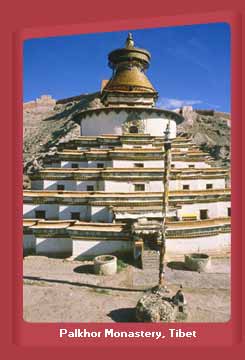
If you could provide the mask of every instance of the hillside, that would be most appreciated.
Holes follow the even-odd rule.
[[[212,111],[214,110],[206,111],[197,110],[183,115],[185,118],[185,122],[178,127],[178,132],[184,131],[191,135],[194,143],[200,147],[204,151],[208,152],[216,161],[216,166],[230,166],[230,114],[226,113],[218,112]]]
[[[42,166],[42,160],[48,153],[51,154],[56,150],[56,146],[61,142],[70,140],[70,139],[79,135],[79,126],[73,120],[73,116],[78,112],[85,109],[101,107],[102,105],[99,98],[99,93],[93,93],[55,101],[48,96],[44,96],[33,102],[24,104],[23,118],[24,130],[23,128],[24,144],[23,148],[24,172],[24,187],[28,187],[28,173]],[[217,166],[224,165],[229,166],[230,156],[230,137],[229,114],[210,111],[201,111],[197,112],[188,108],[188,111],[184,112],[185,122],[178,127],[178,132],[186,132],[192,135],[194,143],[210,153],[216,161]]]

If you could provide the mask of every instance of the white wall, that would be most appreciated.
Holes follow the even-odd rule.
[[[145,133],[148,133],[153,136],[163,136],[167,125],[169,120],[167,119],[160,119],[156,117],[148,118],[147,120],[147,114],[144,116],[146,116],[145,129]],[[176,122],[173,120],[171,120],[170,123],[170,138],[172,139],[176,137]]]
[[[91,219],[91,211],[90,206],[82,205],[70,205],[66,206],[64,205],[60,205],[59,214],[59,219],[62,220],[71,219],[71,213],[74,212],[79,212],[80,214],[80,220],[85,221],[90,221]]]
[[[194,165],[196,169],[197,168],[208,168],[212,167],[208,164],[204,162],[194,162],[178,161],[171,161],[171,164],[175,165],[175,168],[188,168],[190,164],[191,165]]]
[[[88,166],[88,165],[87,161],[61,161],[61,166],[59,167],[64,168],[69,168],[73,167],[70,165],[74,163],[79,165],[77,166],[80,168],[87,168]]]
[[[101,206],[92,206],[91,209],[91,221],[94,222],[112,222],[112,213],[109,209],[109,207]]]
[[[86,181],[68,180],[43,180],[44,186],[43,190],[57,190],[57,185],[63,185],[65,186],[65,190],[72,191],[77,191],[75,190],[82,191],[87,191],[87,185],[93,185],[95,191],[103,191],[104,189],[103,181],[90,181],[84,180]]]
[[[223,251],[230,251],[231,236],[229,233],[217,234],[219,235],[201,237],[193,238],[182,238],[166,239],[167,256],[185,254],[197,252],[216,253]]]
[[[100,255],[105,254],[109,254],[117,252],[127,252],[132,251],[133,244],[129,241],[119,241],[115,240],[111,241],[106,240],[104,241],[90,240],[88,241],[84,240],[78,241],[80,240],[74,240],[72,241],[73,245],[72,256],[75,259],[79,259],[84,257],[88,257]]]
[[[72,254],[72,240],[68,238],[41,238],[37,237],[36,240],[36,254],[45,255],[54,255],[52,256],[66,255],[68,256]]]
[[[145,168],[164,168],[164,160],[122,160],[114,159],[116,160],[108,161],[101,160],[95,161],[62,161],[59,163],[54,163],[46,165],[44,167],[61,168],[72,168],[72,164],[78,164],[78,168],[97,168],[97,163],[103,163],[104,167],[125,168],[130,168],[134,167],[134,163],[144,163]],[[188,168],[189,165],[193,165],[197,168],[210,168],[211,166],[204,162],[196,162],[176,161],[170,162],[177,168]],[[129,146],[123,146],[126,147],[132,147],[131,145]],[[146,146],[143,147],[146,148]]]
[[[120,181],[106,180],[104,181],[105,185],[105,191],[112,192],[135,192],[134,184],[145,184],[145,192],[161,192],[163,188],[163,186],[162,181],[147,181],[141,180],[143,181],[138,180],[134,181],[130,180],[126,181]]]
[[[32,218],[32,219],[36,217],[35,215],[35,211],[39,210],[41,211],[45,211],[46,213],[46,219],[52,220],[53,219],[58,219],[59,217],[59,205],[57,204],[24,204],[23,207],[23,212],[24,218]]]
[[[230,206],[230,202],[216,202],[212,203],[205,203],[185,204],[181,205],[181,208],[177,210],[177,214],[180,219],[186,215],[196,215],[197,219],[200,220],[200,210],[204,209],[208,209],[208,218],[212,219],[222,217],[228,217],[228,209]],[[116,219],[134,218],[138,218],[142,217],[143,212],[135,213],[126,213],[122,212],[122,213],[117,212]],[[145,213],[144,211],[144,216],[148,218],[162,218],[162,211],[155,211],[153,212],[150,208],[146,208]],[[169,212],[169,216],[176,216],[176,210]]]
[[[57,190],[57,185],[63,185],[65,186],[65,190],[74,191],[76,190],[76,181],[70,180],[43,180],[43,184],[44,188],[42,189],[47,190]]]
[[[32,234],[24,234],[23,237],[23,244],[24,252],[33,251],[35,251],[35,236]]]
[[[154,191],[159,191],[160,183],[161,182],[156,182],[136,181],[120,181],[106,180],[104,181],[105,191],[110,192],[135,192],[134,185],[135,184],[145,184],[145,192]],[[150,190],[154,188],[156,190]],[[154,183],[156,184],[151,184]]]
[[[61,161],[61,167],[64,168],[69,168],[73,167],[71,165],[75,163],[76,164],[78,164],[78,167],[81,168],[97,168],[97,164],[103,163],[104,165],[104,167],[112,167],[112,161],[97,160],[95,161],[81,161],[83,162],[75,161]]]
[[[183,185],[190,185],[190,190],[202,190],[206,189],[206,184],[213,184],[213,189],[221,189],[225,188],[225,179],[200,179],[184,180],[178,179],[176,180],[171,180],[170,183],[170,190],[181,190],[183,189]]]
[[[125,192],[134,192],[134,188],[133,184],[138,183],[145,183],[145,191],[156,192],[163,191],[163,185],[161,180],[149,181],[144,179],[135,181],[133,180],[123,180],[121,181],[106,180],[96,181],[90,181],[86,180],[82,181],[70,180],[44,180],[44,190],[57,190],[57,185],[59,184],[65,186],[65,190],[76,191],[87,191],[87,185],[94,185],[94,191]],[[200,179],[184,180],[179,179],[175,180],[170,180],[170,190],[182,190],[184,185],[190,185],[190,190],[206,190],[206,184],[213,184],[213,189],[221,189],[225,188],[225,179]]]
[[[114,111],[110,111],[110,113],[106,114],[103,112],[86,117],[81,120],[81,135],[90,136],[106,134],[113,134],[122,135],[122,126],[124,122],[128,119],[129,115],[127,112],[122,109],[118,114]],[[153,136],[158,136],[164,132],[166,128],[167,124],[169,120],[165,118],[159,117],[156,112],[151,115],[146,112],[142,111],[137,114],[141,118],[144,123],[145,129],[144,133],[147,133]],[[176,124],[174,120],[170,120],[170,137],[175,139],[176,135]],[[134,110],[131,112],[134,113]]]
[[[94,191],[103,191],[103,181],[90,181],[84,180],[86,181],[77,181],[77,186],[76,190],[81,191],[87,191],[87,185],[92,185],[94,187]]]
[[[31,188],[34,190],[39,190],[43,189],[43,180],[32,180],[31,183]]]
[[[149,184],[149,191],[152,192],[159,192],[163,191],[163,182],[161,181],[150,181]]]
[[[204,203],[184,204],[182,205],[181,209],[178,210],[178,215],[180,218],[184,215],[191,214],[195,214],[197,215],[197,219],[200,219],[200,210],[203,209],[207,209],[208,211],[208,218],[227,217],[228,215],[228,210],[227,210],[231,205],[229,201],[225,201],[227,202],[222,202]]]
[[[112,161],[105,161],[101,160],[97,160],[95,161],[88,161],[88,165],[86,165],[90,168],[97,168],[97,164],[99,163],[103,163],[104,165],[104,167],[112,167]]]
[[[134,164],[137,163],[143,163],[145,168],[163,168],[164,166],[164,161],[158,160],[148,160],[143,161],[139,160],[113,160],[113,162],[112,166],[115,168],[135,168]]]
[[[131,188],[130,182],[121,182],[109,180],[105,180],[104,183],[104,191],[109,192],[128,192],[132,191]]]

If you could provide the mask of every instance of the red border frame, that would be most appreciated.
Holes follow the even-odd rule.
[[[175,8],[174,0],[169,4],[156,4],[154,11],[154,0],[150,9],[146,3],[143,16],[141,6],[125,0],[121,5],[122,11],[119,16],[112,12],[116,6],[112,4],[112,11],[108,12],[104,4],[74,4],[48,3],[43,0],[38,11],[24,4],[10,4],[3,30],[6,34],[2,45],[6,44],[7,60],[1,60],[6,82],[3,95],[10,95],[4,104],[6,116],[2,118],[2,137],[1,142],[3,155],[2,160],[4,172],[1,177],[1,187],[4,206],[1,207],[2,216],[5,220],[2,226],[2,240],[8,251],[9,258],[2,254],[4,292],[9,294],[6,302],[1,305],[4,311],[2,318],[7,320],[2,329],[6,338],[4,348],[13,355],[18,353],[38,357],[45,354],[59,353],[61,360],[73,351],[81,355],[87,354],[88,347],[93,354],[103,355],[105,348],[110,347],[110,355],[119,356],[122,347],[129,349],[131,355],[151,354],[157,350],[164,350],[163,356],[170,355],[170,349],[176,354],[180,349],[184,355],[191,351],[189,357],[198,355],[200,359],[205,351],[200,352],[200,346],[212,347],[213,355],[218,350],[228,356],[240,357],[244,342],[242,342],[242,302],[241,291],[242,281],[242,247],[242,199],[240,193],[242,186],[241,160],[244,153],[242,138],[242,82],[242,44],[242,13],[243,9],[234,3],[228,7],[229,11],[221,11],[216,1],[207,0],[200,10],[195,2],[186,0],[183,5]],[[60,324],[30,324],[22,320],[22,252],[22,41],[28,38],[67,35],[82,33],[113,31],[151,27],[184,25],[211,22],[228,22],[231,26],[232,42],[232,202],[232,318],[227,324],[180,324],[183,330],[197,330],[199,337],[193,340],[173,340],[161,342],[145,339],[130,340],[126,339],[83,341],[76,339],[60,340],[57,335]],[[121,330],[136,328],[154,330],[170,328],[169,324],[109,324],[110,328]],[[105,328],[106,324],[85,324],[87,329],[100,330]],[[82,327],[81,323],[64,325],[68,328]],[[7,70],[11,71],[11,80],[9,79]],[[167,15],[154,17],[155,13]],[[48,347],[47,352],[39,347]],[[90,13],[90,20],[85,18]],[[182,15],[176,15],[176,13],[187,13]],[[131,19],[127,19],[130,12]],[[11,117],[10,122],[5,120]],[[15,16],[21,14],[22,18]],[[81,15],[77,16],[79,10]]]

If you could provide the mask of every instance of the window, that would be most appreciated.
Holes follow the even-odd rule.
[[[46,217],[46,211],[38,210],[36,211],[35,212],[35,218],[41,219],[45,219]]]
[[[143,168],[144,167],[144,163],[135,163],[134,166],[135,167]]]
[[[61,191],[65,190],[65,186],[61,184],[58,184],[57,186],[57,190],[60,191]]]
[[[104,168],[104,163],[97,163],[97,168]]]
[[[208,219],[208,210],[207,209],[203,209],[201,210],[200,211],[200,218],[201,220]]]
[[[134,184],[135,191],[145,191],[145,184]]]
[[[71,219],[74,220],[80,220],[80,212],[71,212]]]
[[[206,189],[212,189],[213,188],[213,184],[206,184]]]
[[[92,185],[87,185],[87,191],[94,191],[94,186]]]
[[[129,132],[130,133],[138,133],[138,129],[137,126],[133,125],[131,127],[130,125]]]
[[[171,164],[171,168],[175,168],[175,164]]]
[[[72,163],[71,166],[73,168],[78,168],[79,167],[77,163]]]
[[[227,214],[229,218],[231,215],[231,208],[229,208],[231,207],[227,208]]]
[[[188,184],[189,185],[185,184],[187,185],[183,185],[182,189],[185,190],[189,190],[190,189],[190,185]]]
[[[195,168],[195,165],[193,164],[188,165],[189,168]]]

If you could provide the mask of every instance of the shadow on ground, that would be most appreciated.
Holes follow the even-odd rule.
[[[85,265],[81,265],[73,269],[74,272],[77,273],[93,274],[94,274],[94,268],[93,264],[87,264]]]
[[[172,261],[167,264],[167,265],[170,269],[175,270],[190,271],[190,270],[186,268],[185,263],[181,261]]]
[[[118,322],[136,322],[136,319],[135,308],[122,308],[114,310],[113,310],[109,313],[106,315],[109,316],[113,321]]]
[[[85,287],[95,289],[115,290],[116,291],[135,292],[143,292],[146,290],[144,289],[128,288],[120,287],[102,286],[93,284],[76,282],[69,281],[65,280],[51,279],[44,278],[33,276],[24,276],[23,279],[26,280],[34,281],[41,282],[39,281],[50,283],[65,284],[74,286]]]

